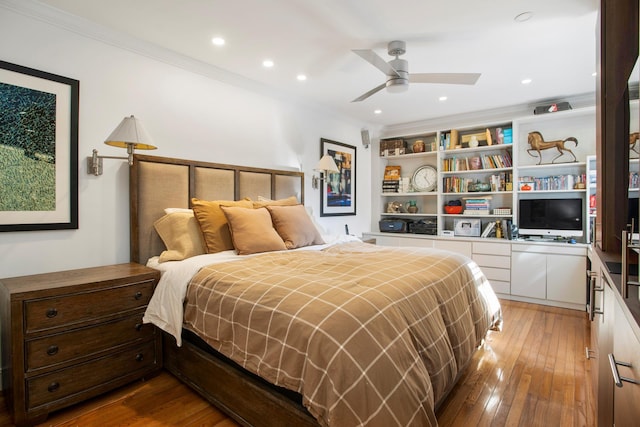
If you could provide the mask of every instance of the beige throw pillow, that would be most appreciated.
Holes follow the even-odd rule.
[[[228,221],[229,226],[233,243],[238,254],[242,255],[287,249],[284,242],[273,227],[270,214],[265,208],[250,209],[239,207],[230,207],[220,206]]]
[[[175,212],[165,215],[153,223],[154,227],[164,243],[167,250],[163,251],[160,255],[159,262],[174,261],[181,260],[205,253],[199,226],[192,212]]]
[[[206,201],[193,198],[191,202],[195,217],[197,219],[204,243],[206,253],[215,253],[227,250],[232,250],[234,247],[226,217],[221,208],[223,206],[231,206],[249,208],[253,207],[251,200],[231,201],[226,201],[222,200],[214,201]]]
[[[287,198],[275,200],[271,200],[263,197],[259,197],[257,201],[253,201],[253,207],[256,208],[270,206],[287,206],[296,205],[299,203],[296,196],[292,196]]]
[[[325,243],[317,229],[312,222],[303,204],[293,206],[267,206],[266,208],[270,212],[273,224],[276,230],[285,243],[287,249],[293,249],[306,246]]]

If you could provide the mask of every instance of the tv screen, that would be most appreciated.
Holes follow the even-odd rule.
[[[520,234],[525,235],[532,235],[570,237],[574,237],[583,236],[583,199],[576,198],[572,199],[519,199],[519,224]]]

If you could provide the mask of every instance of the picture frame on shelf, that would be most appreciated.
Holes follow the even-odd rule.
[[[0,231],[10,232],[15,231],[78,229],[78,131],[79,109],[79,81],[50,73],[6,62],[0,60],[0,99],[10,99],[3,107],[3,119],[0,123],[0,175],[2,179],[2,190],[0,194]]]
[[[321,151],[320,156],[329,155],[333,158],[338,168],[338,172],[333,173],[329,172],[320,193],[320,217],[356,215],[356,147],[343,143],[321,138]]]

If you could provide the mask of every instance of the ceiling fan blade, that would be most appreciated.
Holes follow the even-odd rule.
[[[350,102],[359,102],[369,97],[377,92],[381,90],[386,86],[386,82],[365,93],[352,101]]]
[[[474,85],[480,77],[481,73],[418,73],[409,75],[409,81],[415,83],[429,83],[452,84],[459,84]]]
[[[366,49],[356,49],[351,51],[355,53],[377,68],[388,76],[399,76],[396,70],[390,65],[382,58],[373,51]]]

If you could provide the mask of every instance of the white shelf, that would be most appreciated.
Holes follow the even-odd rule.
[[[512,214],[506,215],[484,214],[442,214],[439,216],[446,217],[454,217],[475,218],[512,218],[513,216]]]
[[[558,193],[586,193],[588,189],[584,188],[586,189],[580,189],[558,190],[532,190],[524,191],[518,190],[517,193],[520,194],[527,194]]]
[[[454,156],[461,153],[481,153],[483,152],[494,151],[512,149],[513,144],[493,144],[495,145],[484,146],[465,148],[452,149],[446,150],[439,151],[444,158]]]
[[[450,192],[445,192],[441,194],[445,197],[451,196],[455,197],[456,196],[466,196],[464,197],[473,196],[477,196],[478,198],[482,198],[483,196],[490,195],[501,195],[506,194],[511,195],[513,191],[496,191],[492,192],[462,192],[458,193]]]
[[[405,212],[395,213],[388,213],[384,212],[386,213],[381,213],[381,216],[391,216],[395,217],[399,216],[408,217],[419,217],[432,216],[436,216],[439,214],[435,213],[409,213]]]
[[[473,174],[493,172],[509,171],[513,170],[512,166],[507,168],[491,168],[472,170],[466,170],[446,171],[442,171],[441,174],[444,175],[454,175]]]
[[[405,159],[431,157],[436,157],[438,153],[438,151],[430,151],[432,152],[412,153],[398,155],[380,156],[381,159],[391,159],[389,160],[397,159],[395,160]]]
[[[395,192],[397,193],[391,192],[385,192],[381,193],[382,198],[383,197],[398,197],[403,196],[401,197],[410,196],[408,197],[415,196],[429,196],[433,197],[438,195],[438,193],[434,191],[430,192]]]
[[[582,169],[586,168],[586,162],[569,162],[565,163],[559,163],[535,165],[522,165],[517,167],[518,171],[521,172],[531,171],[538,170],[543,171],[548,173],[553,170],[558,169]]]

